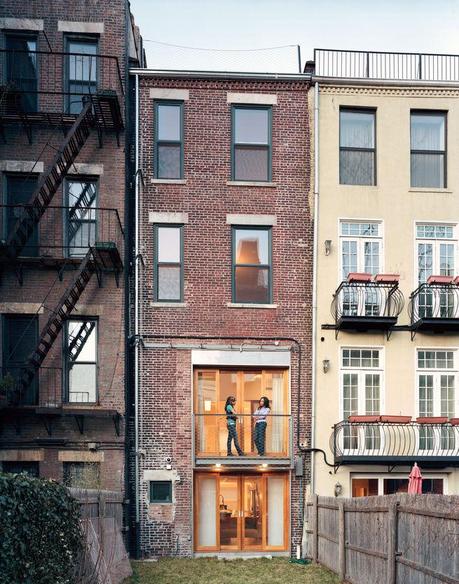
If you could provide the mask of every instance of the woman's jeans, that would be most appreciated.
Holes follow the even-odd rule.
[[[258,453],[261,456],[265,455],[265,439],[267,423],[266,421],[260,421],[255,423],[254,440]]]
[[[231,449],[233,440],[234,441],[234,445],[239,455],[243,452],[239,444],[238,439],[237,433],[236,424],[227,424],[228,433],[227,444],[227,455],[230,456],[233,454]]]

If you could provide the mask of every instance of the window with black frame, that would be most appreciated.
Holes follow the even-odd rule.
[[[150,481],[150,503],[163,504],[172,503],[172,481]]]
[[[37,478],[39,477],[39,461],[3,461],[1,464],[1,472],[5,473],[16,474],[24,473],[30,476]]]
[[[421,111],[411,111],[411,187],[432,188],[446,188],[446,112]]]
[[[22,34],[5,34],[6,64],[6,80],[12,87],[20,92],[20,103],[23,110],[28,113],[37,111],[38,103],[38,72],[37,47],[37,39],[35,35],[26,33]]]
[[[272,136],[272,108],[265,106],[232,106],[232,180],[240,181],[266,182],[271,180],[272,168]]]
[[[271,228],[254,228],[234,227],[232,236],[233,242],[232,291],[233,302],[238,303],[270,304],[272,299],[271,234]]]
[[[98,48],[98,40],[89,38],[78,38],[68,37],[66,40],[66,68],[65,72],[66,78],[66,105],[67,113],[74,114],[79,114],[83,106],[85,96],[97,93],[98,69],[98,62],[97,58]]]
[[[4,220],[4,239],[7,239],[13,231],[18,220],[24,212],[25,206],[30,202],[37,185],[37,175],[33,174],[26,175],[24,174],[7,174],[5,178],[6,193],[6,204]],[[26,257],[37,257],[39,250],[39,234],[38,227],[35,227],[32,232],[27,241],[20,251],[20,255]]]
[[[183,302],[183,225],[154,225],[154,300],[160,302]]]
[[[94,319],[87,319],[71,319],[66,322],[65,346],[64,350],[66,375],[67,399],[68,403],[97,403],[97,321]]]
[[[340,154],[340,162],[339,166],[340,184],[355,185],[376,185],[376,149],[375,128],[376,114],[375,110],[343,108],[340,111],[340,130],[339,134]]]
[[[157,179],[183,179],[183,102],[163,101],[156,101],[154,107],[154,133],[155,137],[154,154],[155,158],[154,163],[154,174]]]
[[[68,179],[66,182],[66,188],[65,192],[66,200],[65,208],[66,220],[66,247],[69,257],[83,257],[87,252],[90,246],[93,246],[96,240],[97,230],[97,204],[98,184],[96,179]]]

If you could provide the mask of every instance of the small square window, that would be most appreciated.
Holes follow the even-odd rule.
[[[150,503],[172,503],[172,481],[150,481]]]

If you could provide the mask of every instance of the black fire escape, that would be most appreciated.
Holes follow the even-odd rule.
[[[124,91],[118,61],[113,57],[39,51],[18,50],[10,51],[2,49],[1,68],[4,84],[0,88],[0,136],[8,144],[8,126],[23,127],[29,143],[33,143],[35,128],[60,128],[65,135],[50,165],[39,178],[35,189],[27,204],[2,206],[2,214],[14,217],[0,238],[0,273],[8,268],[16,270],[19,284],[23,284],[23,265],[31,264],[36,267],[52,265],[58,267],[60,279],[69,265],[75,270],[72,279],[40,332],[36,346],[19,372],[0,380],[0,410],[2,419],[11,418],[20,431],[20,418],[25,410],[42,415],[48,434],[52,434],[53,421],[60,416],[74,416],[79,429],[83,434],[85,417],[111,417],[119,434],[120,415],[118,411],[95,404],[70,404],[64,400],[61,384],[52,399],[48,388],[46,401],[37,394],[31,402],[25,399],[31,387],[45,372],[44,362],[91,279],[95,275],[100,287],[104,273],[110,272],[115,275],[117,286],[122,268],[123,229],[116,209],[95,208],[96,190],[89,182],[69,207],[52,205],[54,198],[69,173],[74,173],[74,164],[92,132],[97,134],[99,146],[103,148],[105,135],[115,134],[119,147],[119,137],[124,128],[121,110]],[[77,359],[95,324],[87,321],[68,340],[67,350],[71,361]],[[66,88],[62,82],[62,73],[70,62],[81,75],[81,83]],[[40,229],[41,240],[34,253],[29,253],[33,236]],[[83,224],[89,225],[96,216],[98,228],[82,230]],[[66,226],[58,229],[65,212]],[[44,72],[39,80],[37,70]]]

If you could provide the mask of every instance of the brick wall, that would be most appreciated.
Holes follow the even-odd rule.
[[[56,449],[87,451],[89,442],[96,442],[105,456],[101,466],[101,488],[124,490],[124,419],[121,424],[121,432],[118,436],[112,419],[86,417],[82,434],[73,416],[54,419],[50,436],[41,416],[23,413],[15,418],[3,416],[4,425],[0,440],[0,449],[25,448],[39,444],[45,448],[44,458],[40,463],[40,475],[47,477],[62,479],[62,463],[58,459]],[[24,19],[43,19],[45,32],[38,32],[38,50],[65,51],[64,32],[58,31],[58,21],[74,21],[86,23],[103,23],[104,31],[98,37],[98,54],[117,56],[121,75],[125,75],[125,18],[127,3],[123,0],[74,0],[67,2],[60,0],[48,0],[28,2],[4,0],[0,9],[0,17]],[[114,409],[125,415],[125,390],[124,361],[125,357],[124,284],[122,274],[118,288],[113,275],[106,274],[99,288],[95,275],[84,292],[73,315],[98,317],[98,386],[100,407]],[[2,304],[32,302],[45,305],[39,320],[39,330],[43,326],[76,272],[68,266],[62,271],[62,282],[58,276],[58,270],[53,268],[24,266],[22,287],[17,278],[14,266],[2,268],[0,283],[0,296]],[[117,210],[123,226],[125,221],[125,159],[124,134],[121,135],[121,146],[117,146],[115,135],[108,132],[104,137],[104,147],[100,148],[95,129],[75,162],[103,165],[103,174],[99,176],[98,206]],[[62,142],[64,135],[61,128],[47,126],[32,129],[32,144],[29,144],[26,134],[19,125],[5,127],[6,144],[0,144],[0,160],[43,161],[45,170]],[[59,91],[54,98],[42,94],[39,98],[39,109],[44,110],[48,107],[54,111],[63,107],[62,84],[63,74],[61,64],[57,59],[43,62],[56,64],[56,68],[43,68],[38,72],[45,88]],[[62,367],[62,335],[58,336],[43,365],[47,367]],[[64,196],[61,187],[52,201],[52,205],[65,205]],[[100,80],[107,79],[106,61],[99,66]],[[45,243],[47,233],[41,233],[40,242]],[[0,32],[0,46],[4,46],[4,34]],[[114,61],[110,61],[110,74],[114,73]],[[121,94],[121,111],[125,108]],[[2,180],[2,202],[5,194]],[[49,387],[40,387],[40,391],[47,391]],[[46,213],[41,223],[42,227],[46,220]],[[123,255],[123,241],[119,252]]]
[[[294,342],[284,341],[292,347],[291,388],[291,403],[296,443],[297,419],[301,441],[308,440],[310,431],[311,349],[312,225],[308,202],[310,182],[308,98],[306,84],[290,82],[273,82],[230,80],[169,79],[145,77],[141,79],[140,111],[141,155],[145,184],[141,194],[141,251],[144,263],[141,278],[141,331],[148,342],[148,335],[162,336],[165,342],[177,343],[177,335],[185,338],[179,342],[198,342],[194,335],[207,336],[206,345],[229,343],[224,337],[235,336],[234,344],[251,343],[259,345],[261,341],[247,341],[248,336],[274,340],[289,336],[301,344],[301,385],[298,389],[298,352]],[[170,512],[161,514],[147,505],[147,482],[141,482],[141,552],[146,556],[192,553],[192,488],[193,478],[191,405],[192,393],[191,350],[142,348],[141,353],[140,447],[146,454],[141,460],[141,479],[145,470],[166,468],[166,457],[172,457],[172,466],[182,479],[175,487],[175,504]],[[230,175],[231,112],[226,92],[245,92],[277,94],[278,105],[273,106],[272,179],[275,186],[227,186]],[[273,309],[227,307],[231,300],[231,226],[226,224],[226,213],[277,215],[277,223],[272,232],[273,278]],[[189,100],[185,102],[184,184],[152,184],[153,134],[153,100],[148,96],[151,87],[190,89]],[[184,228],[184,307],[153,307],[153,227],[148,221],[149,211],[188,213],[188,223]],[[292,550],[300,541],[300,481],[291,476]]]

